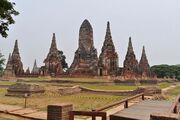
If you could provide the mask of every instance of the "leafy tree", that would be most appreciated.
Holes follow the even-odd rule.
[[[68,69],[68,63],[66,62],[66,58],[64,54],[63,55],[63,51],[58,51],[60,59],[61,59],[61,63],[64,70]]]
[[[162,64],[164,65],[156,65],[151,67],[151,70],[157,74],[157,77],[162,78],[166,77],[170,77],[173,78],[175,76],[179,81],[180,79],[180,65],[166,65]]]
[[[14,9],[14,7],[15,3],[13,2],[9,2],[9,0],[0,0],[0,33],[2,37],[6,37],[8,36],[7,31],[10,29],[8,28],[10,24],[14,24],[15,22],[13,18],[13,16],[15,16],[19,14],[19,12]]]
[[[4,68],[3,67],[5,60],[3,57],[5,57],[1,54],[3,53],[0,53],[0,77],[2,75]]]

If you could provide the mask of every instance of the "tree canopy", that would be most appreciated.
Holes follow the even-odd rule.
[[[64,70],[66,70],[68,67],[68,63],[66,62],[66,58],[64,54],[63,55],[63,51],[58,51],[60,59],[61,59],[61,64]]]
[[[3,53],[0,53],[0,77],[2,75],[4,68],[3,67],[5,60],[3,57],[5,57],[1,54]]]
[[[19,14],[19,12],[14,9],[15,3],[13,2],[9,2],[9,0],[0,0],[0,33],[2,37],[6,37],[8,36],[7,31],[9,30],[9,26],[10,24],[14,24],[15,22],[13,18],[13,16],[15,16]]]
[[[180,65],[168,65],[162,64],[164,65],[156,65],[151,67],[151,70],[157,74],[157,77],[161,78],[165,77],[169,77],[173,78],[175,76],[179,81],[180,79]]]

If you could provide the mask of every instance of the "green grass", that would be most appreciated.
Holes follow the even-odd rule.
[[[15,84],[17,82],[9,81],[0,81],[0,85],[8,85]]]
[[[95,84],[97,85],[93,84],[77,84],[83,87],[85,87],[98,90],[134,90],[138,88],[140,86],[130,85],[99,85]],[[161,83],[157,85],[154,85],[162,89],[165,88],[169,87],[170,85],[171,87],[171,83]],[[144,86],[154,86],[152,85],[141,85]]]
[[[152,86],[157,87],[161,89],[163,89],[171,86],[173,84],[165,82],[164,83],[154,84],[143,84],[140,86],[148,86],[146,87],[150,86],[151,87]]]
[[[65,80],[75,82],[110,82],[110,80],[106,79],[91,78],[65,78],[67,77],[63,78],[58,78],[44,77],[36,77],[38,78],[34,77],[36,78],[20,78],[18,79],[27,80],[35,81],[42,80],[46,81],[55,80]]]
[[[158,87],[162,89],[165,88],[172,86],[171,85],[171,83],[161,83],[157,85]]]
[[[107,79],[103,79],[91,78],[52,78],[55,80],[64,80],[78,82],[109,82],[111,81]]]
[[[89,88],[99,90],[135,90],[138,86],[124,85],[101,85],[87,84],[79,84],[80,86]]]
[[[7,90],[7,88],[0,88],[0,96],[4,96],[6,94]]]
[[[172,96],[176,96],[180,94],[180,86],[178,86],[174,89],[169,91],[168,94],[168,95]]]
[[[101,90],[134,90],[138,88],[140,86],[148,86],[146,87],[151,86],[156,86],[162,89],[171,86],[171,83],[161,83],[156,85],[152,85],[148,84],[136,86],[137,85],[122,85],[124,84],[118,85],[106,85],[94,84],[80,83],[82,84],[74,83],[58,83],[60,84],[56,83],[48,83],[46,84],[57,86],[72,86],[77,85],[88,88],[92,89]]]

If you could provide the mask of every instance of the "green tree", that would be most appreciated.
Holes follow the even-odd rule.
[[[151,69],[155,74],[156,72],[157,77],[161,78],[168,77],[174,78],[173,77],[175,76],[179,81],[180,79],[180,65],[166,65],[162,64],[164,65],[156,65],[151,67]]]
[[[10,29],[8,28],[10,24],[14,24],[15,22],[13,18],[13,16],[15,16],[19,14],[19,12],[14,9],[15,3],[13,2],[9,2],[9,0],[0,0],[0,33],[2,37],[6,37],[8,36],[7,31]]]
[[[5,60],[3,57],[5,57],[1,54],[3,53],[0,53],[0,77],[2,75],[4,68],[3,67]]]
[[[61,64],[64,70],[68,69],[68,63],[66,61],[66,57],[63,53],[63,51],[58,51],[60,59],[61,59]]]

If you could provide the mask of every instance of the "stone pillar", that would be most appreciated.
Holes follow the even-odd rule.
[[[73,105],[71,104],[51,104],[53,105],[48,105],[48,107],[47,120],[69,120],[69,111],[72,111],[73,109]]]

